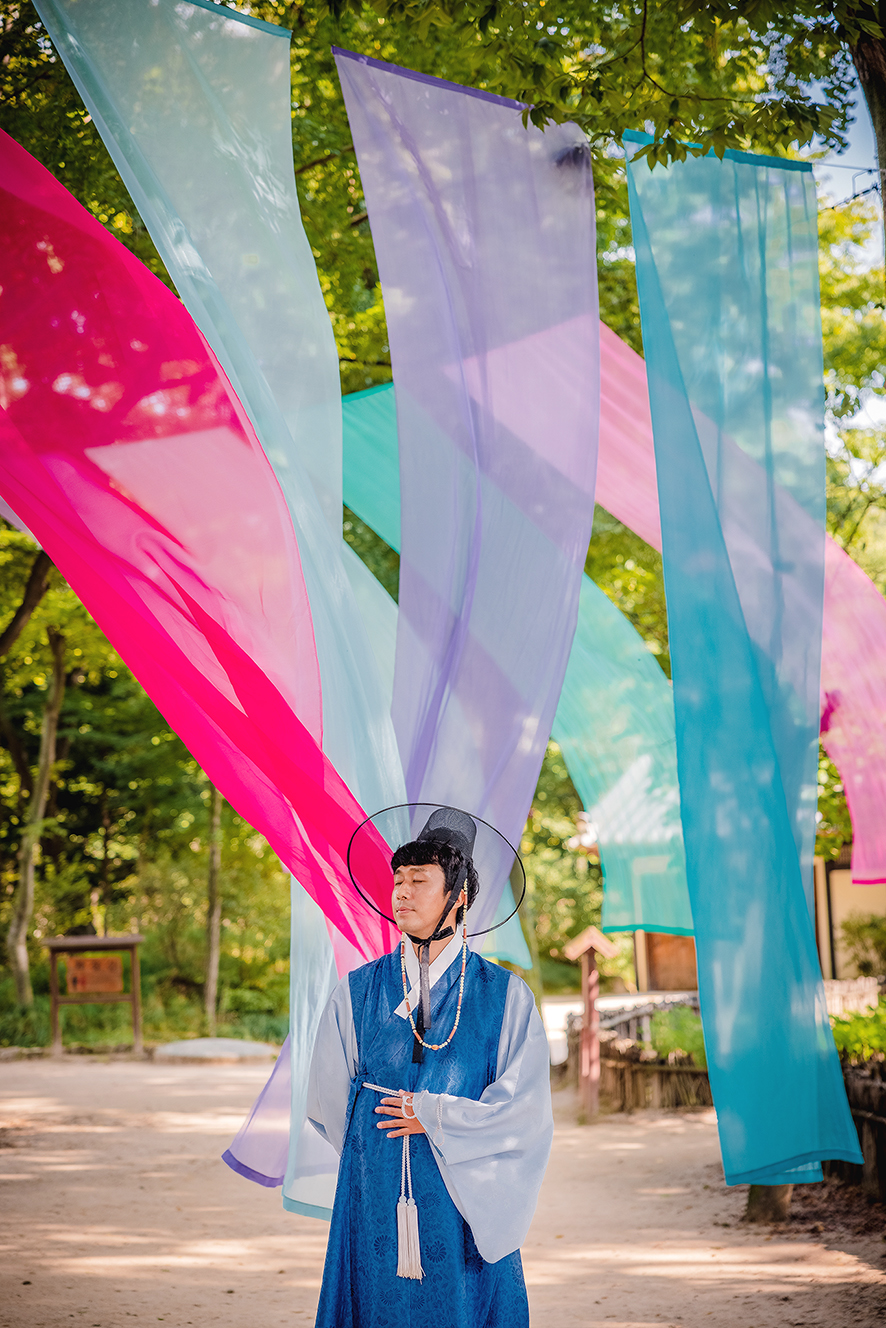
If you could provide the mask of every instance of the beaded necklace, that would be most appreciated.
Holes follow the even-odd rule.
[[[405,955],[406,936],[401,938],[401,971],[404,995],[410,1025],[415,1038],[423,1048],[436,1051],[444,1049],[452,1040],[457,1030],[459,1024],[463,998],[467,952],[466,920],[463,920],[463,937],[461,970],[460,974],[458,1002],[454,1025],[447,1039],[442,1044],[428,1044],[418,1031],[413,1016],[409,1001]]]

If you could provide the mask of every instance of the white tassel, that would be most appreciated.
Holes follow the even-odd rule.
[[[421,1262],[417,1206],[412,1194],[411,1169],[409,1149],[409,1136],[404,1134],[401,1170],[401,1193],[397,1206],[398,1252],[397,1276],[418,1280],[423,1279],[423,1270]]]

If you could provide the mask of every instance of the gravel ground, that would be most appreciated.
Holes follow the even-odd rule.
[[[61,1328],[73,1323],[99,1328],[136,1328],[160,1322],[182,1328],[266,1328],[313,1323],[326,1240],[326,1224],[282,1212],[278,1194],[244,1182],[219,1160],[266,1076],[266,1067],[210,1064],[199,1066],[66,1056],[60,1059],[0,1063],[0,1328]],[[534,1328],[610,1325],[614,1328],[773,1328],[777,1325],[868,1328],[886,1321],[886,1246],[883,1208],[836,1184],[795,1190],[794,1217],[782,1227],[750,1227],[740,1222],[746,1191],[723,1186],[713,1111],[609,1116],[590,1126],[577,1126],[575,1098],[563,1089],[555,1094],[557,1128],[553,1155],[534,1223],[523,1251]]]

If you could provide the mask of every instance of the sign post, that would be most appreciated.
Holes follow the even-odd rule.
[[[143,1049],[141,1014],[140,970],[138,947],[145,939],[140,935],[121,935],[117,936],[81,936],[49,938],[43,942],[50,953],[50,977],[52,1052],[59,1055],[63,1049],[59,1007],[66,1005],[125,1002],[131,1004],[133,1027],[133,1050],[139,1054]],[[130,991],[124,993],[122,955],[125,951],[131,955]],[[66,995],[59,993],[58,956],[66,956]]]
[[[599,977],[596,960],[597,952],[609,959],[618,954],[617,947],[593,925],[565,945],[564,952],[566,958],[573,962],[578,958],[581,963],[581,976],[584,1007],[580,1047],[579,1084],[581,1102],[587,1118],[597,1115],[599,1108],[600,1054],[599,1031],[599,1017],[596,1007],[596,1000],[599,993]]]

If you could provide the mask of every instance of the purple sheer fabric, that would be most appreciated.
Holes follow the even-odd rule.
[[[229,1147],[222,1156],[227,1165],[243,1177],[269,1188],[281,1186],[285,1177],[289,1156],[291,1097],[291,1042],[287,1036],[270,1076],[246,1119]]]
[[[581,575],[592,523],[599,388],[598,331],[593,193],[587,141],[574,125],[523,128],[520,105],[340,51],[337,61],[357,153],[382,281],[397,391],[402,513],[399,617],[393,711],[410,800],[452,803],[483,816],[515,842],[522,831],[553,719],[576,621]],[[501,862],[477,862],[484,883],[474,926],[489,926],[504,881]]]

